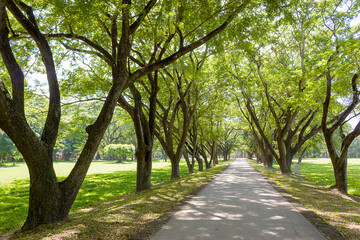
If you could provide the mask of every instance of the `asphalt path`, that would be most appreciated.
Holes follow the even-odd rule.
[[[237,159],[222,173],[220,174],[196,196],[194,197],[150,239],[155,240],[183,240],[214,239],[218,240],[235,239],[255,240],[268,239],[294,240],[299,239],[303,240],[328,239],[320,232],[304,217],[284,198],[273,188],[268,184],[264,177],[243,159]]]

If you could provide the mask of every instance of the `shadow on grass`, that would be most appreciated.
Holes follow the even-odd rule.
[[[41,239],[49,235],[53,239],[127,239],[144,229],[146,225],[153,221],[180,202],[179,201],[196,190],[203,183],[207,181],[217,172],[221,170],[224,166],[208,171],[185,176],[180,179],[166,181],[155,185],[152,189],[146,190],[136,194],[132,192],[89,205],[87,207],[77,211],[73,211],[70,215],[70,219],[58,223],[41,226],[33,231],[5,236],[5,239]],[[134,172],[120,172],[108,177],[106,173],[93,176],[84,183],[83,187],[85,192],[100,192],[89,196],[98,196],[102,192],[112,191],[113,187],[106,187],[100,183],[105,182],[111,185],[116,184],[117,188],[122,188],[123,184],[135,184]],[[153,178],[159,180],[163,179],[168,180],[169,174],[169,169],[154,169],[153,174]],[[89,197],[79,193],[77,201],[81,202],[82,197]],[[136,190],[133,188],[127,188],[129,192]],[[118,181],[114,181],[120,177],[125,179]],[[182,171],[187,170],[186,166],[183,166]],[[102,191],[105,187],[107,190]]]
[[[330,180],[316,181],[321,178],[321,177],[331,179],[329,171],[332,167],[331,165],[327,168],[321,164],[311,164],[307,163],[303,168],[302,174],[303,173],[311,169],[313,175],[309,177],[309,176],[301,174],[299,175],[284,175],[277,171],[270,170],[257,165],[253,162],[248,161],[256,168],[290,194],[296,199],[300,201],[304,206],[313,210],[323,219],[331,225],[335,227],[344,235],[346,239],[360,239],[360,234],[357,221],[360,221],[360,205],[359,198],[355,196],[347,195],[341,193],[324,185],[319,184]],[[307,167],[306,171],[304,167]]]
[[[70,212],[74,212],[86,207],[90,209],[92,204],[126,194],[134,193],[136,189],[136,171],[118,171],[113,173],[95,174],[87,175],[84,181]],[[0,232],[12,232],[20,228],[26,219],[28,208],[29,180],[15,180],[13,182],[0,186]],[[158,183],[162,181],[169,180],[171,175],[171,166],[154,169],[152,171],[152,184]],[[186,165],[180,165],[180,171],[181,175],[187,175],[187,169]],[[61,181],[66,178],[63,177],[58,179]]]

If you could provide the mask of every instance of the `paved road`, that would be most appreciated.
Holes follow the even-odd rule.
[[[212,239],[216,240],[237,239],[255,240],[268,239],[294,240],[327,239],[287,201],[275,190],[267,183],[260,173],[259,173],[243,159],[239,159],[235,161],[221,174],[186,205],[164,226],[150,239],[155,240],[185,240]]]

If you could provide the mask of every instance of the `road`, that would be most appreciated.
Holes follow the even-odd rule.
[[[299,239],[303,240],[328,239],[320,232],[287,201],[273,188],[267,183],[263,176],[259,173],[243,159],[237,159],[222,173],[220,174],[196,196],[169,220],[151,239],[154,240],[185,240],[212,239],[216,240],[237,239],[253,240],[268,239],[294,240]]]

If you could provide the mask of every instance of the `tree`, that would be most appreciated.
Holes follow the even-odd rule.
[[[354,33],[351,28],[350,24],[355,12],[359,9],[360,5],[350,1],[346,6],[336,2],[323,3],[334,9],[323,17],[324,24],[328,29],[324,31],[324,35],[329,39],[326,46],[330,55],[323,65],[326,83],[326,96],[323,103],[322,122],[322,130],[330,158],[333,166],[335,178],[335,184],[333,187],[343,192],[347,193],[347,157],[349,147],[356,137],[360,135],[360,122],[358,122],[354,129],[346,133],[344,129],[347,119],[357,107],[359,103],[359,96],[360,92],[358,88],[359,69],[358,62],[358,57],[359,53],[357,45],[359,40],[354,37]],[[334,138],[336,129],[340,131],[341,141],[341,146],[339,150],[335,144]],[[329,123],[329,119],[332,114],[335,120]],[[345,10],[341,9],[345,6]]]
[[[282,173],[291,173],[292,160],[306,142],[320,131],[319,108],[319,96],[315,93],[319,88],[314,83],[323,75],[314,69],[314,60],[308,56],[320,52],[315,46],[319,43],[309,36],[316,34],[317,27],[316,23],[318,14],[317,4],[312,1],[305,1],[300,3],[295,2],[287,8],[293,12],[292,18],[276,19],[271,19],[254,28],[253,34],[248,37],[242,51],[231,48],[232,58],[232,63],[228,68],[231,75],[239,81],[241,93],[245,102],[245,108],[250,121],[254,128],[255,132],[261,140],[257,141],[260,145],[263,140],[265,148],[260,147],[263,156],[268,149],[278,163]],[[266,108],[270,114],[267,120],[271,129],[271,133],[262,126],[260,118]],[[275,140],[276,148],[272,143],[272,136]],[[266,31],[265,26],[272,31]]]
[[[239,136],[237,131],[233,127],[229,126],[225,121],[223,128],[224,128],[219,140],[219,148],[221,153],[222,153],[224,160],[225,161],[227,161],[230,156],[230,154],[233,149],[236,145],[236,140],[238,137]]]
[[[359,102],[359,95],[360,93],[357,87],[357,83],[358,75],[357,73],[354,74],[351,80],[353,98],[350,104],[337,116],[337,120],[329,126],[327,124],[327,120],[329,112],[329,107],[332,91],[331,89],[332,85],[332,77],[329,68],[326,74],[327,84],[326,98],[323,104],[323,108],[322,129],[325,139],[326,144],[333,167],[335,176],[335,183],[334,187],[343,192],[347,193],[347,152],[349,147],[355,138],[360,135],[360,121],[356,126],[349,134],[345,134],[342,128],[345,120],[349,115],[355,108]],[[334,133],[338,128],[340,129],[342,141],[341,146],[339,154],[334,144],[333,137]]]
[[[130,157],[135,153],[135,149],[134,145],[130,144],[108,144],[110,145],[106,145],[104,149],[104,154],[105,156],[109,156],[113,158],[117,158],[117,162],[120,163],[128,157]]]
[[[153,30],[154,32],[144,34],[135,47],[139,48],[144,45],[144,49],[148,49],[148,43],[152,41],[153,49],[147,51],[133,50],[135,56],[131,56],[131,60],[138,66],[153,66],[159,65],[163,68],[171,62],[165,59],[177,59],[183,55],[199,47],[213,38],[225,29],[233,19],[238,12],[245,10],[250,1],[242,1],[239,6],[237,2],[221,4],[217,3],[211,6],[196,7],[191,8],[192,4],[198,5],[198,2],[184,4],[179,4],[177,14],[167,8],[158,10],[154,16],[154,21],[149,23],[150,27],[145,30]],[[129,86],[133,105],[123,95],[119,100],[119,105],[123,107],[130,115],[133,120],[136,133],[138,146],[136,151],[137,161],[137,192],[151,187],[151,180],[152,152],[155,130],[155,121],[157,105],[157,96],[159,89],[158,82],[159,72],[154,70],[152,74],[147,74],[147,84],[140,78],[137,79],[145,89],[145,91],[148,95],[149,102],[146,104],[139,85],[133,84]],[[165,26],[164,32],[160,27],[165,23],[159,22],[162,18],[159,18],[158,15],[164,16],[166,22],[168,18],[175,23],[175,28]],[[215,18],[223,11],[227,12],[226,9],[230,9],[225,20],[221,20],[218,26],[211,26],[212,19],[217,24],[219,21]],[[191,9],[197,9],[202,13],[198,15],[188,14]],[[174,48],[179,50],[171,55],[168,54],[169,50]],[[170,17],[162,15],[165,10],[170,11]],[[144,42],[144,37],[154,36],[155,33],[156,39],[151,38]],[[204,23],[210,24],[207,28],[214,29],[210,31],[204,27]],[[199,16],[207,16],[206,21],[199,19]],[[197,31],[202,37],[196,36]],[[187,24],[184,24],[186,20]]]
[[[30,196],[28,218],[21,229],[26,230],[31,229],[41,224],[59,221],[67,218],[70,209],[75,199],[102,138],[111,120],[116,105],[123,91],[137,80],[175,61],[185,54],[200,46],[226,28],[235,17],[239,11],[243,9],[249,1],[244,2],[231,8],[222,23],[216,28],[184,45],[182,40],[180,47],[170,52],[162,59],[145,66],[134,69],[129,69],[129,59],[134,37],[157,1],[153,0],[148,1],[146,5],[140,4],[133,8],[130,0],[123,0],[121,4],[92,1],[93,6],[100,4],[100,9],[105,9],[110,12],[97,12],[77,1],[69,3],[65,9],[61,2],[54,0],[54,4],[38,5],[42,12],[42,18],[29,6],[20,1],[4,0],[0,2],[0,47],[1,55],[11,81],[12,94],[9,93],[4,82],[0,81],[0,127],[12,140],[23,156],[30,172]],[[63,182],[58,182],[52,163],[54,149],[59,128],[61,110],[59,85],[55,67],[54,56],[47,39],[54,39],[62,42],[62,46],[83,56],[87,55],[98,65],[110,71],[104,75],[110,76],[109,86],[105,87],[104,102],[102,107],[93,124],[86,126],[87,138],[75,165],[68,177]],[[40,139],[27,123],[24,108],[24,73],[15,56],[10,40],[17,40],[19,34],[24,34],[25,38],[19,38],[25,41],[36,43],[31,50],[40,52],[42,62],[47,76],[49,91],[49,101],[46,120]],[[90,22],[102,26],[105,30],[103,35],[99,32],[93,32],[87,27]],[[55,30],[45,21],[51,19],[60,21]],[[85,21],[74,21],[81,16],[89,21],[84,25]],[[8,10],[14,17],[8,18]],[[44,34],[42,28],[51,33]],[[70,15],[64,10],[70,10]],[[96,41],[101,38],[105,41]],[[96,12],[98,17],[94,16]]]
[[[157,114],[158,120],[155,131],[156,136],[165,151],[171,162],[172,169],[171,176],[172,179],[180,177],[179,163],[184,151],[187,136],[193,116],[195,112],[198,99],[198,91],[194,80],[188,81],[183,69],[182,72],[177,66],[173,65],[173,69],[164,70],[163,79],[167,82],[169,94],[167,98],[165,98],[167,105],[163,104],[159,102],[159,109],[160,113]],[[191,100],[191,89],[193,88],[194,96]]]
[[[274,132],[270,126],[270,122],[268,119],[269,112],[264,109],[260,110],[259,119],[260,117],[259,123],[262,122],[263,124],[261,127],[262,135],[258,132],[257,128],[254,123],[251,119],[250,115],[244,110],[240,100],[237,98],[239,109],[241,113],[248,123],[248,128],[245,128],[244,132],[243,137],[246,142],[248,155],[250,159],[254,152],[257,157],[258,162],[262,162],[264,166],[271,168],[273,167],[273,157],[271,151],[265,141],[272,143],[273,145],[274,139]],[[248,110],[253,115],[252,109],[254,109],[254,106],[250,106],[250,102],[247,98],[245,93],[245,103]],[[253,145],[257,142],[257,146]],[[264,135],[267,139],[265,140]]]

